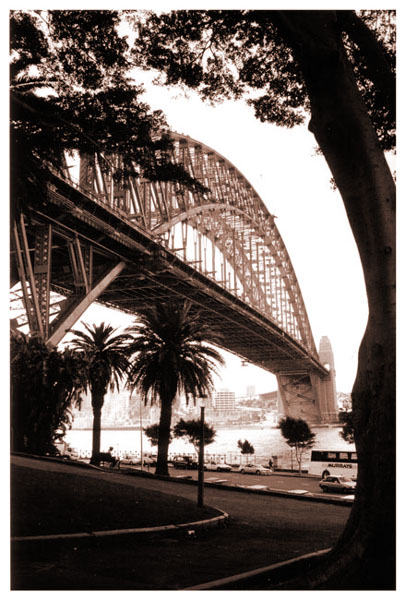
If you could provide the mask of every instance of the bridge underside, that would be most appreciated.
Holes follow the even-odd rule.
[[[15,268],[12,272],[12,281],[20,280],[30,332],[37,332],[50,343],[57,344],[94,300],[132,315],[154,302],[188,298],[194,303],[214,332],[221,332],[223,348],[277,375],[286,414],[303,417],[315,423],[330,420],[329,409],[333,402],[327,401],[330,372],[277,325],[166,249],[151,235],[121,218],[107,207],[96,204],[59,179],[50,185],[45,207],[34,207],[16,224],[13,233]],[[51,292],[58,293],[63,299],[53,304]],[[301,383],[298,395],[294,393],[294,385],[299,379]],[[305,382],[306,392],[301,387]]]

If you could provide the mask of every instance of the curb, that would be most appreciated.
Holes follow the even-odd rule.
[[[228,522],[229,516],[226,512],[218,508],[212,507],[220,513],[219,516],[208,519],[193,522],[152,527],[123,529],[88,532],[82,532],[63,534],[55,534],[36,536],[19,536],[10,538],[12,543],[25,542],[55,541],[102,538],[107,537],[125,535],[149,534],[164,533],[176,531],[190,530],[194,533],[194,529],[202,529],[215,527],[224,525]]]
[[[241,573],[221,579],[212,581],[187,588],[185,588],[181,591],[208,590],[217,590],[221,588],[225,589],[229,586],[257,577],[276,573],[287,567],[294,567],[300,564],[315,558],[320,558],[330,552],[333,548],[328,548],[319,551],[303,555],[299,557],[291,559],[260,568]]]

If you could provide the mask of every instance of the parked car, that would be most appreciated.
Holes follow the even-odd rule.
[[[324,492],[329,492],[327,491],[342,493],[349,493],[354,492],[356,486],[356,482],[351,479],[347,477],[341,476],[328,476],[320,481],[319,485]]]
[[[143,465],[146,466],[155,466],[157,463],[157,457],[153,455],[144,455],[143,460]]]
[[[194,460],[187,456],[178,456],[173,458],[172,463],[174,468],[181,469],[197,469],[198,465],[197,461]]]
[[[204,464],[204,470],[207,471],[217,471],[219,472],[224,471],[228,472],[231,471],[232,467],[224,462],[225,461],[221,461],[217,462],[213,460],[212,460],[205,463]]]
[[[252,473],[258,475],[269,475],[273,472],[270,469],[259,464],[250,463],[245,465],[241,465],[239,468],[239,472],[242,473]]]
[[[120,459],[120,464],[123,465],[127,464],[128,465],[136,465],[140,463],[140,458],[133,455],[127,454]]]
[[[61,442],[57,442],[55,445],[59,455],[60,456],[64,459],[77,460],[79,460],[80,457],[79,452],[77,449],[72,447],[62,440]]]

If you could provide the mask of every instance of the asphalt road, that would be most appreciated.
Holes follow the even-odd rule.
[[[198,534],[195,538],[157,539],[153,537],[143,540],[134,538],[123,543],[120,539],[108,538],[101,544],[90,549],[78,547],[76,543],[65,544],[49,553],[38,547],[32,552],[14,558],[15,575],[19,581],[19,589],[83,589],[91,590],[114,589],[168,590],[182,589],[252,569],[262,567],[332,546],[339,536],[350,513],[350,507],[287,497],[264,495],[206,486],[204,496],[205,504],[226,510],[230,517],[229,526],[223,529],[214,529],[205,534]],[[16,464],[31,464],[35,468],[68,472],[72,470],[91,478],[98,477],[188,498],[197,501],[197,486],[186,483],[129,475],[115,469],[106,472],[50,461],[31,461],[21,457],[12,457]],[[246,481],[255,481],[255,476],[244,475]],[[262,481],[271,477],[257,478]]]

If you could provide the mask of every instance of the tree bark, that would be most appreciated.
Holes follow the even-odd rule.
[[[161,398],[161,408],[159,426],[159,431],[158,452],[156,470],[154,474],[168,476],[169,474],[167,460],[168,462],[168,453],[170,434],[172,411],[172,398]]]
[[[359,353],[358,371],[352,394],[354,433],[359,462],[356,498],[346,527],[326,565],[306,579],[306,586],[327,589],[395,589],[395,248],[395,186],[384,156],[360,95],[338,33],[334,11],[281,11],[281,23],[302,69],[311,104],[311,119],[309,127],[323,152],[341,194],[360,255],[369,302],[369,319]]]

